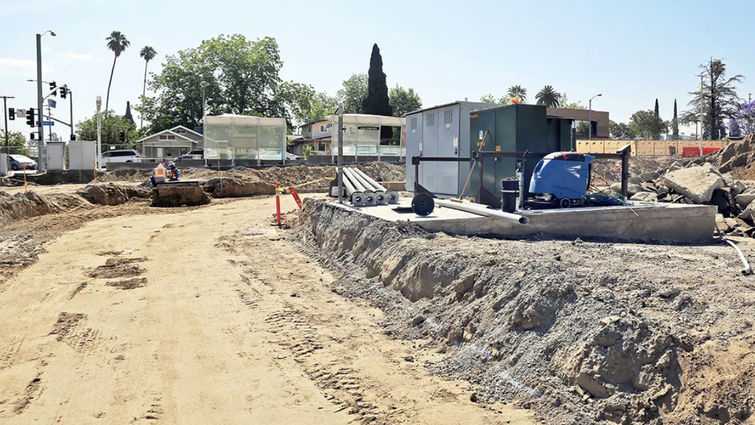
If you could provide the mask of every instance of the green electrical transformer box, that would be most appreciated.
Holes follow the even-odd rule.
[[[546,107],[541,105],[513,104],[495,108],[470,112],[470,151],[535,153],[542,154],[524,159],[525,180],[525,197],[529,187],[529,183],[534,169],[539,160],[546,154],[559,151],[569,151],[573,149],[572,138],[572,119],[546,116]],[[479,169],[474,171],[465,195],[476,194],[476,202],[491,204],[496,207],[500,207],[500,182],[505,178],[516,177],[516,157],[486,157],[481,160],[482,168],[483,190],[479,190]],[[496,198],[498,205],[490,201]]]

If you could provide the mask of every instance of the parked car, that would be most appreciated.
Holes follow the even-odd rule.
[[[181,155],[176,159],[178,160],[200,159],[204,159],[203,153],[203,149],[199,148],[201,149],[195,149],[185,154]]]
[[[113,162],[114,163],[141,163],[141,155],[137,151],[133,150],[110,150],[102,154],[101,166],[106,167],[107,163]]]
[[[288,160],[297,160],[301,158],[297,155],[289,152],[286,152],[285,159]]]
[[[10,169],[14,171],[23,170],[25,165],[26,169],[37,170],[37,163],[33,160],[25,155],[15,154],[11,154],[7,156],[9,160]]]

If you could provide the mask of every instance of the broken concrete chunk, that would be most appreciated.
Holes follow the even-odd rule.
[[[744,192],[744,193],[737,194],[735,198],[736,202],[740,207],[745,208],[752,203],[753,200],[755,200],[755,192]]]
[[[651,202],[657,201],[658,197],[656,193],[642,191],[644,192],[639,192],[635,194],[630,197],[630,200],[636,201]]]
[[[676,192],[683,195],[695,203],[700,204],[705,203],[710,201],[714,190],[724,188],[724,180],[718,175],[714,173],[709,165],[705,166],[694,166],[689,168],[677,170],[666,174],[663,178],[664,184],[671,188]]]

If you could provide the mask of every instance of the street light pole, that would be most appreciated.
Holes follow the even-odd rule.
[[[100,114],[101,106],[101,96],[97,96],[96,100],[97,120],[97,146],[96,159],[97,169],[101,168],[100,167],[101,157],[102,153],[101,148],[101,112]]]
[[[53,36],[57,36],[52,30],[48,30],[41,34],[37,33],[36,36],[36,48],[37,70],[37,98],[38,126],[38,137],[39,141],[38,146],[38,151],[39,171],[43,173],[46,172],[47,164],[43,125],[43,105],[42,82],[41,42],[42,35],[49,33]]]
[[[596,94],[590,98],[588,104],[589,102],[588,121],[589,121],[588,126],[588,140],[591,140],[592,132],[592,101],[595,97],[599,97],[603,95],[601,94]]]

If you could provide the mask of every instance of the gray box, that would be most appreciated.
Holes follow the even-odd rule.
[[[69,144],[69,169],[74,170],[93,170],[96,159],[96,142],[90,141],[71,141]]]
[[[411,162],[412,156],[469,158],[470,162],[423,162],[419,165],[420,183],[431,192],[438,195],[457,196],[462,188],[469,172],[472,160],[470,147],[470,111],[494,108],[500,105],[476,102],[459,101],[412,112],[406,115],[406,188],[410,191],[414,191],[415,169]]]
[[[60,171],[64,170],[65,160],[65,152],[66,142],[52,141],[47,142],[47,171]]]

